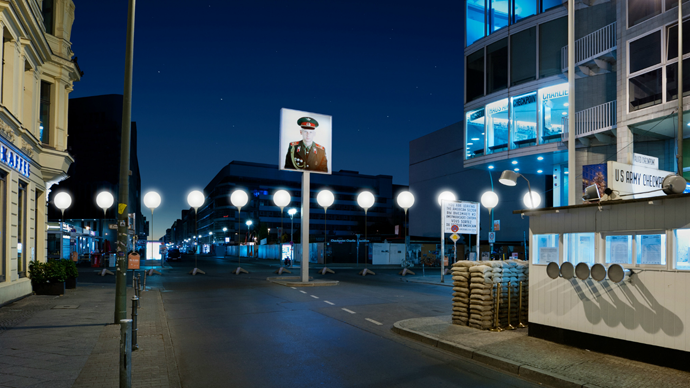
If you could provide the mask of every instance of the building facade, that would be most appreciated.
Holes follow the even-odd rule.
[[[206,200],[203,206],[199,208],[196,217],[198,228],[194,227],[195,213],[193,209],[183,210],[181,219],[175,221],[165,237],[182,246],[183,240],[200,235],[202,244],[223,243],[227,237],[231,243],[236,243],[239,235],[241,242],[253,241],[253,237],[263,236],[258,227],[266,227],[268,241],[279,242],[281,222],[281,209],[273,203],[273,194],[282,188],[291,194],[291,202],[282,215],[283,233],[288,242],[293,228],[292,241],[299,241],[301,226],[301,182],[302,174],[290,171],[282,171],[275,165],[233,161],[224,167],[204,189]],[[330,175],[311,173],[310,213],[310,242],[324,241],[326,231],[329,238],[337,236],[350,236],[365,233],[365,217],[363,209],[357,204],[357,195],[364,190],[370,190],[376,197],[375,205],[368,210],[366,221],[368,236],[373,240],[396,239],[395,225],[403,226],[404,212],[395,202],[395,198],[400,191],[407,190],[406,186],[393,185],[391,175],[364,175],[357,172],[341,170]],[[230,201],[230,195],[237,189],[245,190],[249,195],[249,203],[238,212]],[[323,189],[329,189],[334,193],[335,201],[325,214],[324,209],[316,203],[317,193]],[[298,209],[292,220],[287,211],[292,208]],[[252,220],[252,226],[245,225],[247,220]],[[400,239],[403,231],[398,228]]]
[[[73,160],[67,150],[68,124],[68,95],[82,75],[71,48],[70,37],[75,8],[72,0],[12,0],[0,2],[0,28],[2,32],[0,86],[0,304],[22,297],[32,292],[27,266],[31,260],[46,261],[47,200],[50,187],[67,176],[67,171]]]

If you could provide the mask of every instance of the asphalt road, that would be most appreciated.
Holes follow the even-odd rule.
[[[294,288],[277,285],[265,280],[275,269],[256,263],[243,263],[242,267],[251,273],[237,276],[231,273],[237,266],[237,262],[227,259],[200,257],[198,266],[207,274],[192,276],[187,274],[194,264],[186,256],[182,262],[172,263],[173,269],[165,272],[164,276],[149,277],[150,286],[161,287],[165,307],[183,387],[394,387],[532,387],[536,385],[440,350],[399,336],[391,331],[394,322],[410,318],[451,314],[451,288],[447,287],[402,282],[393,270],[378,270],[376,276],[359,277],[356,270],[339,270],[328,278],[341,281],[338,286]]]

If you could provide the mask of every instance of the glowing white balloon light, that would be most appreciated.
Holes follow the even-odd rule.
[[[317,197],[317,201],[319,205],[325,208],[327,208],[333,204],[334,202],[334,194],[329,190],[323,190],[318,193]]]
[[[281,208],[281,209],[289,205],[291,198],[290,194],[285,190],[279,190],[274,194],[273,198],[275,205]],[[245,205],[240,205],[243,206]]]
[[[160,196],[157,192],[151,191],[147,193],[146,193],[144,197],[144,203],[147,208],[152,209],[152,210],[157,208],[161,203],[161,198]]]
[[[454,201],[456,200],[456,198],[455,194],[449,191],[445,191],[441,193],[440,193],[438,197],[438,204],[441,205],[441,201],[443,200]]]
[[[246,192],[242,190],[237,190],[232,193],[231,198],[231,203],[235,206],[239,208],[240,208],[246,205],[248,201],[248,196]]]
[[[357,201],[360,207],[362,207],[365,211],[369,208],[373,206],[375,202],[375,198],[373,194],[369,191],[365,191],[361,193],[357,196]]]
[[[397,201],[398,205],[406,211],[407,211],[407,209],[411,208],[414,203],[414,196],[411,192],[407,191],[402,191],[404,192],[399,193],[397,197]]]
[[[201,191],[195,190],[188,194],[187,199],[189,206],[196,209],[202,206],[204,202],[204,195]]]
[[[483,206],[489,209],[492,209],[498,205],[499,199],[496,193],[492,191],[488,191],[483,194],[481,198],[481,202]]]
[[[59,192],[54,198],[54,203],[57,208],[64,212],[67,208],[69,208],[72,202],[71,196],[68,193],[64,192]]]
[[[541,199],[540,195],[536,192],[532,191],[532,201],[530,201],[530,199],[529,192],[526,193],[523,198],[523,202],[526,208],[538,208],[541,203]]]
[[[106,210],[110,208],[113,204],[114,203],[114,199],[113,195],[109,192],[107,191],[103,191],[98,194],[96,200],[97,204],[101,209]]]

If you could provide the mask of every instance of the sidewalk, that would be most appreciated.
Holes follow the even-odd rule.
[[[66,290],[64,296],[30,296],[9,305],[0,308],[0,387],[119,387],[119,325],[111,324],[113,320],[115,295],[115,278],[111,276],[103,278],[94,274],[92,268],[80,268],[80,281],[76,290]],[[142,292],[141,306],[138,317],[139,321],[138,341],[140,349],[132,353],[132,387],[180,387],[179,377],[159,289]],[[130,318],[132,290],[130,285],[128,289],[128,309],[127,318]]]
[[[451,316],[440,317],[418,318],[399,321],[394,324],[393,331],[401,335],[502,370],[545,385],[556,387],[610,388],[675,387],[690,387],[690,373],[575,348],[527,336],[527,329],[520,329],[496,333],[451,324]]]

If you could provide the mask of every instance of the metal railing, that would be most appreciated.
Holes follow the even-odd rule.
[[[616,21],[575,41],[575,66],[596,58],[617,48]],[[561,48],[561,57],[562,71],[567,73],[568,67],[567,58],[568,45]]]
[[[615,128],[617,125],[616,106],[617,108],[616,100],[580,111],[575,113],[575,120],[576,130],[575,137],[581,137],[590,134],[596,133]],[[568,118],[563,116],[562,121],[564,130],[562,134],[562,141],[568,141]]]

